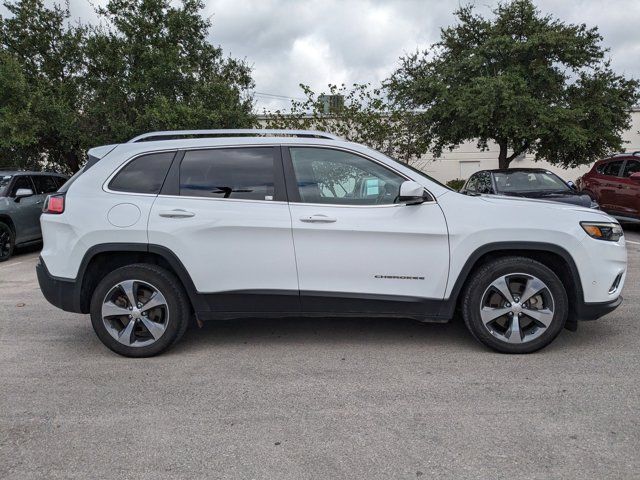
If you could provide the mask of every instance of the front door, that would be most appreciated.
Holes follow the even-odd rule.
[[[448,235],[444,215],[434,199],[418,205],[397,204],[401,184],[407,178],[372,159],[353,152],[323,147],[291,147],[284,150],[298,274],[303,310],[312,312],[361,313],[428,313],[424,309],[444,298],[449,265]]]
[[[16,229],[16,243],[26,242],[39,239],[41,237],[39,220],[42,210],[43,199],[36,194],[33,183],[27,175],[17,175],[14,181],[9,194],[12,204],[12,217],[14,221]],[[17,199],[16,194],[19,189],[28,189],[34,191],[34,195]]]
[[[627,215],[633,217],[640,217],[640,184],[636,179],[631,179],[631,175],[640,172],[640,160],[628,159],[625,164],[623,171],[622,176],[619,180],[616,203],[619,205],[618,210],[622,215]]]
[[[211,312],[287,312],[299,310],[298,284],[291,231],[291,220],[284,187],[280,147],[250,147],[216,148],[186,151],[183,158],[176,158],[178,173],[175,177],[176,184],[174,194],[166,194],[164,189],[153,204],[149,220],[149,243],[168,247],[183,264]],[[171,172],[164,184],[174,181]]]

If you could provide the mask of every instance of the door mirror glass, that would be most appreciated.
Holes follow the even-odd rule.
[[[15,196],[16,200],[17,201],[22,198],[27,197],[35,195],[34,194],[33,190],[28,188],[19,188],[16,192]]]
[[[568,181],[566,182],[570,189],[571,188],[573,190],[577,190],[577,188],[574,182],[572,181]]]
[[[424,193],[424,187],[418,183],[414,181],[404,181],[400,187],[400,192],[399,201],[404,203],[411,204],[416,204],[425,202]]]

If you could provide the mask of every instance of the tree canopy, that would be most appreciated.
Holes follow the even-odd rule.
[[[318,130],[332,133],[345,139],[366,145],[400,161],[407,162],[419,152],[420,146],[419,139],[415,137],[405,121],[408,112],[397,106],[390,105],[382,89],[374,88],[367,84],[354,84],[349,87],[345,85],[328,85],[327,91],[320,94],[313,92],[310,87],[300,84],[305,100],[292,100],[289,111],[265,112],[266,128],[307,129]],[[326,106],[328,96],[339,97],[342,101],[333,106]]]
[[[402,109],[417,111],[408,119],[424,150],[431,150],[436,157],[466,141],[476,140],[479,148],[487,149],[491,141],[499,146],[499,166],[506,169],[513,159],[524,153],[532,153],[536,157],[568,168],[588,163],[623,148],[622,132],[629,128],[631,107],[638,101],[638,81],[614,73],[606,59],[607,50],[601,46],[602,38],[596,28],[569,24],[541,13],[530,0],[516,0],[498,5],[490,19],[479,15],[471,5],[456,10],[457,24],[442,29],[440,41],[426,51],[408,55],[401,59],[401,66],[385,84],[392,98]]]
[[[183,0],[179,3],[168,0],[110,0],[97,10],[101,22],[95,26],[71,22],[69,8],[57,5],[47,8],[42,0],[4,0],[10,16],[0,19],[0,163],[37,169],[43,165],[71,172],[79,168],[89,147],[102,144],[122,142],[144,131],[167,129],[216,128],[246,127],[254,124],[252,97],[248,93],[253,84],[250,69],[244,61],[228,57],[208,40],[211,23],[201,15],[203,0]]]

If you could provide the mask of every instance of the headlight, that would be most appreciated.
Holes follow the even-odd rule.
[[[623,235],[623,231],[621,227],[618,223],[600,222],[581,222],[580,224],[584,230],[590,237],[601,240],[610,241],[618,241]]]

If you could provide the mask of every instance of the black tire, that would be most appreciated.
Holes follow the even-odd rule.
[[[0,262],[6,261],[12,256],[15,246],[15,235],[13,231],[10,226],[3,222],[0,222]]]
[[[526,257],[518,257],[512,256],[494,260],[484,265],[473,273],[463,293],[462,312],[465,323],[470,332],[477,340],[496,351],[504,353],[520,354],[531,353],[543,348],[553,341],[564,327],[568,313],[568,299],[566,291],[561,281],[553,271],[541,263]],[[485,294],[495,280],[504,275],[524,274],[536,277],[543,282],[552,296],[553,306],[553,312],[552,319],[545,330],[531,323],[531,319],[526,316],[526,309],[520,314],[529,325],[533,325],[533,333],[543,331],[538,337],[532,336],[532,340],[521,343],[509,343],[506,339],[502,340],[490,332],[489,328],[483,323],[480,310],[484,304],[486,298]],[[500,321],[507,322],[511,317],[502,316]],[[526,338],[526,335],[520,337]]]
[[[189,324],[191,310],[189,300],[179,280],[172,273],[161,267],[150,264],[134,264],[129,266],[121,267],[108,274],[99,283],[92,294],[90,309],[92,325],[98,337],[108,348],[121,355],[129,357],[149,357],[162,353],[178,342],[185,332]],[[168,320],[164,331],[161,336],[150,345],[140,346],[128,346],[116,340],[109,332],[103,321],[102,314],[102,306],[106,296],[119,284],[128,280],[137,280],[154,286],[165,297],[168,313]]]

